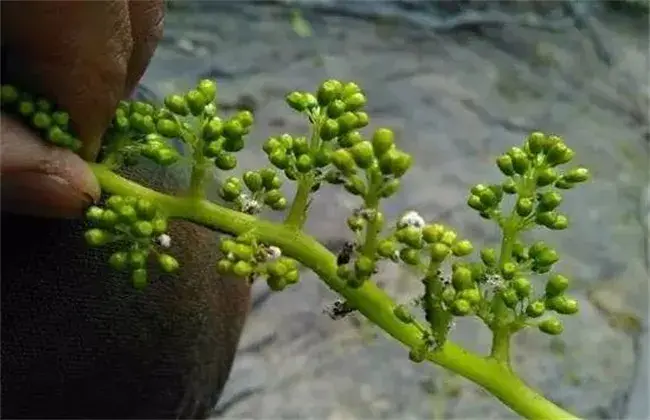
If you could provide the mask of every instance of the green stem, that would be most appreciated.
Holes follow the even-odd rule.
[[[372,282],[365,282],[358,288],[348,287],[345,281],[337,277],[336,257],[313,238],[291,227],[258,219],[252,216],[222,207],[204,200],[197,201],[186,197],[173,197],[152,190],[117,175],[101,164],[90,164],[104,192],[117,195],[133,195],[150,200],[165,209],[170,217],[188,220],[215,230],[238,235],[254,229],[259,241],[280,247],[284,254],[299,261],[318,275],[327,285],[372,322],[401,343],[412,349],[420,349],[425,345],[422,333],[416,326],[403,323],[392,313],[395,304],[389,296]],[[441,349],[427,353],[428,360],[463,376],[484,388],[521,416],[531,419],[578,419],[576,417],[545,398],[520,380],[515,374],[493,359],[485,358],[466,350],[451,342],[447,342]]]

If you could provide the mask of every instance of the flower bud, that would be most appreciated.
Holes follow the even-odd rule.
[[[473,247],[472,243],[468,240],[462,240],[455,243],[451,248],[453,254],[457,257],[463,257],[468,255],[473,252]]]
[[[547,297],[551,297],[558,296],[564,293],[568,289],[570,282],[568,278],[559,274],[550,275],[546,284],[545,291]]]
[[[392,179],[385,183],[380,190],[379,194],[381,198],[386,198],[390,197],[398,191],[400,185],[400,181],[397,179]]]
[[[362,255],[357,258],[355,262],[355,273],[357,277],[366,277],[372,275],[374,272],[375,266],[375,262],[371,259]]]
[[[511,280],[515,275],[517,272],[518,268],[516,264],[511,262],[507,262],[502,265],[502,266],[500,270],[502,277],[507,280]]]
[[[284,198],[282,193],[281,190],[277,189],[268,190],[264,197],[264,203],[269,206],[271,206],[283,198]]]
[[[467,300],[463,299],[456,299],[452,304],[450,309],[453,315],[458,316],[464,316],[468,315],[471,311],[471,304]]]
[[[332,164],[344,174],[350,174],[354,172],[356,165],[354,159],[349,151],[345,149],[339,149],[334,151],[331,156],[332,160]]]
[[[228,139],[235,140],[240,139],[244,134],[244,128],[239,120],[235,119],[230,120],[225,122],[222,129],[222,135]]]
[[[557,218],[557,212],[553,211],[543,211],[536,214],[535,219],[536,223],[543,226],[547,227],[551,227],[555,222]]]
[[[556,171],[552,168],[547,168],[537,173],[536,184],[538,187],[542,187],[547,186],[553,183],[558,179],[558,175]]]
[[[576,184],[567,181],[564,177],[560,177],[555,183],[554,186],[559,189],[566,190],[572,189],[575,185]]]
[[[158,262],[163,272],[170,273],[176,272],[179,268],[179,264],[177,260],[173,256],[166,254],[161,254],[158,258]]]
[[[290,107],[296,111],[301,112],[306,111],[308,103],[306,96],[301,92],[295,91],[288,94],[285,98],[285,100]]]
[[[548,226],[548,228],[555,230],[563,230],[567,228],[569,223],[568,219],[565,215],[561,214],[558,214],[555,220],[552,225]]]
[[[588,168],[580,167],[571,170],[564,174],[563,178],[566,182],[571,183],[579,183],[584,182],[588,180],[590,176]]]
[[[547,153],[546,160],[551,166],[555,166],[567,163],[575,156],[575,152],[567,146],[562,141],[558,141],[551,147]]]
[[[278,148],[270,153],[268,157],[271,164],[277,168],[283,170],[288,166],[289,162],[289,156],[284,148]]]
[[[526,141],[527,146],[529,151],[534,155],[536,155],[540,153],[544,150],[544,146],[546,142],[546,137],[543,133],[539,132],[532,132],[528,137]]]
[[[435,242],[430,247],[430,253],[432,261],[438,263],[442,262],[448,256],[451,251],[449,246],[439,242]]]
[[[128,252],[119,251],[112,254],[108,261],[110,266],[115,269],[119,271],[125,270],[128,266]]]
[[[348,82],[343,85],[341,93],[341,99],[345,99],[357,93],[361,93],[361,89],[356,83],[352,82]]]
[[[357,116],[353,113],[348,111],[344,113],[335,120],[338,122],[339,128],[339,134],[343,134],[356,129],[358,123]]]
[[[3,84],[0,89],[0,100],[3,105],[6,105],[14,103],[18,100],[19,96],[19,91],[15,86],[11,85]]]
[[[140,290],[147,286],[147,273],[146,269],[142,268],[139,269],[137,269],[132,272],[132,281],[133,287]]]
[[[533,318],[537,318],[543,315],[546,309],[543,301],[538,300],[538,301],[531,302],[527,307],[526,309],[526,313],[529,317]]]
[[[419,348],[414,348],[409,351],[409,360],[414,363],[419,363],[423,362],[426,358],[426,348],[422,347],[417,347]]]
[[[469,289],[474,287],[474,283],[471,270],[468,268],[461,266],[454,270],[452,274],[452,284],[455,290],[459,291]]]
[[[468,206],[473,209],[479,211],[484,211],[486,207],[479,196],[477,195],[472,194],[468,197],[467,204]]]
[[[220,153],[215,159],[215,165],[220,169],[226,171],[234,169],[237,165],[237,159],[233,154],[229,153]]]
[[[89,246],[96,247],[102,246],[108,243],[112,238],[112,234],[100,229],[94,228],[85,232],[84,236],[86,241]]]
[[[32,117],[32,124],[36,129],[43,130],[47,130],[51,126],[52,122],[52,118],[45,112],[40,111],[35,113]]]
[[[193,115],[197,116],[203,113],[205,107],[209,102],[205,96],[197,90],[191,90],[186,93],[185,97],[188,107],[190,111]]]
[[[422,230],[422,239],[427,243],[434,243],[439,241],[442,237],[446,230],[444,226],[440,224],[429,225],[425,226]]]
[[[400,229],[396,231],[395,237],[398,241],[412,248],[420,249],[423,245],[422,240],[422,234],[421,230],[414,226],[407,226]]]
[[[508,308],[513,309],[514,309],[519,302],[519,298],[515,290],[508,288],[510,289],[503,290],[500,295],[502,300]]]
[[[532,293],[532,284],[527,278],[523,277],[518,277],[512,281],[512,286],[516,293],[520,300],[521,299],[528,298]]]
[[[472,305],[476,305],[481,302],[482,298],[481,292],[478,288],[474,287],[474,288],[467,289],[460,292],[458,295],[459,298],[466,300]]]
[[[221,274],[225,275],[231,273],[234,264],[230,261],[226,259],[223,259],[219,260],[216,266],[216,271]]]
[[[282,277],[276,277],[270,276],[268,277],[267,278],[267,284],[269,288],[273,291],[281,291],[285,289],[287,285],[286,280]]]
[[[539,206],[542,210],[547,211],[553,210],[561,204],[562,200],[562,195],[555,191],[547,191],[539,196]]]
[[[354,195],[360,196],[362,197],[366,195],[368,189],[366,184],[364,180],[360,177],[356,175],[350,175],[344,185],[344,188],[350,193]]]
[[[372,144],[368,141],[362,141],[352,146],[349,150],[358,166],[363,169],[366,169],[372,165],[374,161],[374,157]]]
[[[162,135],[169,138],[173,138],[180,135],[180,128],[176,122],[172,120],[168,119],[161,119],[157,121],[156,126],[157,131]]]
[[[357,123],[356,128],[359,129],[365,127],[369,124],[369,117],[367,113],[362,111],[357,111],[354,113],[357,119]]]
[[[254,193],[260,191],[263,187],[263,182],[262,177],[259,172],[253,171],[248,171],[243,174],[243,180],[245,184],[250,191]]]
[[[318,106],[318,102],[315,96],[309,92],[305,92],[304,95],[304,99],[306,106],[306,108],[311,110],[312,109],[316,108]]]
[[[556,318],[549,318],[539,323],[538,327],[540,331],[550,335],[558,335],[562,333],[564,329],[562,322]]]
[[[547,300],[547,306],[559,314],[566,315],[571,315],[576,314],[579,310],[579,302],[575,299],[564,296],[557,296]]]
[[[343,114],[346,110],[346,103],[339,99],[334,99],[329,105],[327,109],[327,115],[328,117],[333,119],[337,118]]]
[[[407,247],[400,250],[400,259],[405,263],[409,265],[418,265],[421,260],[421,255],[419,249],[409,248]]]
[[[497,165],[503,174],[507,176],[511,176],[515,174],[512,158],[509,155],[505,154],[498,157],[496,161]]]
[[[509,194],[516,194],[517,192],[517,182],[512,179],[508,179],[501,184],[502,190],[504,193]]]
[[[232,273],[237,277],[244,278],[250,276],[253,272],[254,268],[250,263],[246,261],[240,260],[235,263],[232,268]]]
[[[367,101],[365,96],[362,92],[358,92],[348,96],[343,99],[346,105],[346,111],[356,111],[364,107]]]
[[[390,258],[394,255],[397,250],[397,246],[396,242],[388,239],[384,239],[379,242],[377,246],[377,252],[380,257],[385,258]]]
[[[516,206],[516,211],[519,216],[523,217],[527,217],[532,213],[534,206],[534,202],[531,198],[524,197],[517,199]]]
[[[197,85],[197,91],[201,93],[205,99],[206,104],[215,100],[216,96],[217,88],[217,84],[212,80],[204,79],[199,81]]]
[[[480,253],[481,259],[486,266],[489,267],[495,267],[497,263],[497,253],[495,249],[491,248],[483,248]]]
[[[355,145],[364,140],[363,137],[359,131],[351,131],[339,137],[338,141],[338,145],[343,148],[349,148]]]
[[[343,87],[342,83],[339,81],[334,79],[330,79],[323,82],[319,87],[317,93],[317,98],[318,102],[321,106],[325,106],[329,105],[336,99],[338,99],[342,91]]]
[[[270,206],[272,210],[277,211],[281,211],[286,209],[288,204],[287,199],[283,197],[278,200],[272,204]]]
[[[394,135],[393,131],[387,128],[378,128],[373,135],[372,142],[373,151],[376,157],[379,158],[394,146]]]
[[[550,266],[558,261],[559,261],[559,256],[555,250],[548,248],[543,251],[535,258],[534,258],[537,264],[543,266]]]
[[[338,135],[340,130],[338,121],[334,119],[326,119],[320,128],[320,133],[319,131],[320,136],[323,141],[329,141],[333,139]]]
[[[512,160],[512,164],[514,169],[517,174],[523,175],[527,172],[530,166],[530,162],[525,152],[521,149],[517,147],[512,147],[508,153]]]

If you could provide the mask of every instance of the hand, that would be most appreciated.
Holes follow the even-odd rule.
[[[164,12],[163,0],[40,1],[0,1],[3,79],[19,85],[47,98],[70,114],[73,129],[83,143],[81,156],[88,161],[94,160],[98,154],[102,136],[120,100],[129,95],[143,74],[161,37]],[[2,114],[0,128],[0,172],[2,176],[2,210],[43,216],[70,217],[78,216],[92,202],[99,198],[100,189],[90,169],[80,157],[68,151],[45,144],[37,135],[8,116]]]

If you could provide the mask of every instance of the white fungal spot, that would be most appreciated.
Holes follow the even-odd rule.
[[[402,228],[411,226],[416,228],[421,229],[425,226],[426,222],[418,212],[414,211],[408,211],[402,216],[398,222],[398,228]]]
[[[282,254],[282,252],[280,248],[275,246],[268,246],[267,251],[268,259],[272,261],[278,259]]]
[[[171,245],[171,237],[166,234],[162,234],[156,238],[156,242],[162,247],[165,248],[169,248]]]

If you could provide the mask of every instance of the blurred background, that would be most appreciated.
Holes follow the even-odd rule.
[[[590,167],[594,181],[567,194],[563,207],[573,224],[568,231],[553,233],[551,240],[564,256],[559,267],[574,280],[573,292],[582,304],[580,314],[567,320],[565,334],[553,339],[532,330],[516,336],[515,366],[524,378],[556,403],[586,418],[648,418],[647,314],[648,310],[648,228],[650,203],[648,106],[649,102],[648,0],[622,1],[523,0],[393,1],[312,0],[292,1],[178,1],[170,1],[163,40],[143,83],[155,96],[190,87],[201,77],[219,81],[219,101],[227,113],[243,108],[253,110],[257,123],[249,141],[258,145],[270,135],[307,133],[307,124],[284,104],[284,94],[296,89],[313,90],[326,77],[357,81],[368,95],[371,128],[386,126],[395,129],[401,146],[416,156],[416,164],[404,181],[401,193],[385,205],[386,216],[397,216],[401,210],[417,209],[428,219],[450,224],[479,244],[498,241],[497,231],[464,205],[469,185],[500,179],[493,158],[508,147],[522,142],[528,131],[539,130],[561,134],[577,153],[577,163]],[[254,307],[228,387],[214,413],[214,418],[387,419],[517,418],[506,407],[471,383],[431,365],[409,363],[406,351],[359,317],[333,321],[323,312],[336,298],[312,275],[305,274],[299,286],[279,294],[270,294],[263,285],[255,291]],[[357,203],[344,193],[325,189],[318,193],[308,230],[332,246],[350,237],[344,220]],[[420,283],[406,272],[393,268],[382,272],[378,281],[403,303],[418,295]],[[491,337],[483,326],[470,321],[457,323],[452,338],[475,350],[485,351]],[[266,158],[259,147],[252,147],[241,161],[241,171],[262,166]]]

